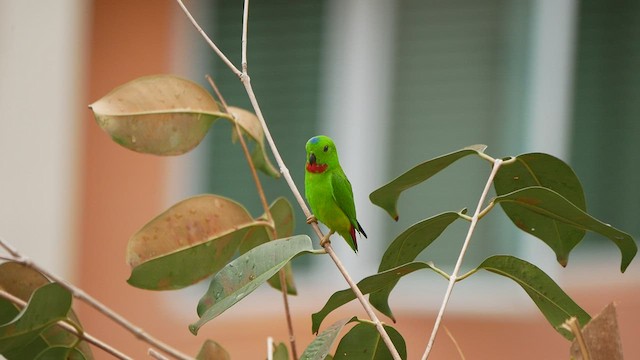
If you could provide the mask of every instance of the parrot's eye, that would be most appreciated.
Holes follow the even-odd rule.
[[[325,151],[323,152],[327,152],[329,148],[328,145],[325,145],[323,150]]]

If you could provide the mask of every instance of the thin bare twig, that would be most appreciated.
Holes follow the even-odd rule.
[[[185,7],[181,0],[176,0],[194,26],[216,53],[239,78],[243,84],[251,102],[253,108],[262,126],[265,137],[276,160],[279,166],[280,171],[301,208],[307,219],[312,215],[301,195],[281,157],[273,139],[271,135],[252,88],[249,75],[246,71],[238,74],[238,70],[222,53],[208,36],[201,28]],[[368,302],[347,271],[333,250],[329,242],[324,245],[325,250],[330,256],[358,299],[370,318],[376,325],[376,327],[392,355],[394,359],[401,359],[390,338]],[[246,33],[248,17],[248,0],[245,0],[245,16],[243,16],[243,33]],[[316,222],[311,225],[318,237],[321,239],[323,235]],[[243,46],[246,50],[246,41],[243,41]]]
[[[13,256],[13,260],[31,268],[39,272],[52,281],[58,283],[63,287],[71,292],[74,297],[86,303],[112,320],[134,335],[135,337],[168,354],[178,359],[185,360],[193,359],[152,336],[140,328],[134,325],[121,315],[116,312],[86,293],[81,289],[43,268],[28,258],[22,256],[16,249],[0,238],[0,247],[4,248]]]
[[[452,274],[450,276],[449,284],[445,293],[443,301],[436,319],[432,333],[422,358],[422,360],[426,360],[427,359],[435,341],[437,333],[454,286],[457,281],[458,274],[472,236],[478,221],[481,210],[494,178],[503,161],[500,159],[495,159],[493,167],[479,201],[471,221],[470,226]]]
[[[242,45],[241,65],[243,74],[247,74],[248,72],[247,50],[248,42],[248,22],[249,4],[249,0],[244,0],[243,16]]]
[[[238,121],[234,121],[235,125],[235,130],[242,146],[245,157],[247,161],[255,184],[265,213],[268,221],[274,225],[273,218],[260,180],[256,169],[254,165],[246,142]],[[279,270],[279,278],[285,311],[285,315],[289,334],[289,338],[292,356],[294,360],[298,360],[295,337],[288,298],[286,276],[284,268]],[[229,113],[227,103],[212,78],[208,74],[206,78],[221,102],[225,112]],[[272,230],[272,238],[276,240],[277,236],[275,227]],[[246,69],[246,63],[243,67]]]
[[[575,317],[571,317],[562,324],[561,327],[573,333],[575,337],[575,339],[578,344],[580,349],[580,353],[582,356],[582,360],[590,360],[591,358],[590,353],[582,332],[577,318]]]
[[[86,341],[92,344],[119,359],[128,360],[133,359],[113,347],[96,338],[85,331],[80,332],[75,327],[64,321],[58,321],[56,325],[81,339]],[[25,308],[28,304],[26,302],[10,293],[0,289],[0,297],[4,298],[21,308]]]
[[[168,360],[168,358],[167,358],[160,353],[153,349],[154,348],[149,348],[148,350],[148,354],[149,356],[158,360]]]
[[[184,4],[182,0],[176,0],[184,12],[198,32],[202,35],[205,40],[214,51],[223,61],[237,76],[241,77],[244,74],[236,67],[233,64],[216,45],[206,34],[204,31],[193,17]]]
[[[458,353],[460,356],[461,360],[466,360],[464,354],[457,341],[453,336],[449,329],[445,326],[444,325],[444,329],[446,333],[453,343],[458,352]]]

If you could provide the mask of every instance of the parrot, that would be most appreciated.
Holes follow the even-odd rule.
[[[326,225],[331,230],[320,242],[321,247],[328,241],[331,235],[336,232],[344,238],[353,251],[357,253],[358,249],[356,237],[356,231],[367,239],[367,235],[357,220],[352,187],[340,164],[336,147],[332,139],[323,135],[311,137],[306,144],[305,196],[313,214],[307,219],[307,223],[319,221]]]

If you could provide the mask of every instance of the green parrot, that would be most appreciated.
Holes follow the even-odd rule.
[[[340,165],[336,148],[332,139],[323,135],[310,138],[306,144],[305,196],[314,215],[307,219],[308,224],[319,220],[331,230],[321,241],[320,245],[323,246],[335,231],[342,236],[355,253],[358,249],[356,238],[356,230],[366,238],[366,234],[357,220],[352,188],[350,183]]]

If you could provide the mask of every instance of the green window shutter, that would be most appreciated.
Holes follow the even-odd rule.
[[[391,142],[393,159],[389,173],[394,176],[425,160],[472,144],[483,143],[489,145],[488,152],[494,156],[511,155],[520,149],[504,138],[520,136],[517,132],[524,120],[520,105],[525,97],[523,53],[527,51],[529,2],[516,4],[506,1],[437,1],[407,0],[398,2],[396,45],[396,59]],[[467,207],[473,212],[490,171],[490,165],[478,159],[467,158],[462,160],[400,198],[401,224],[390,229],[389,237],[396,235],[402,229],[422,219],[446,211]],[[476,232],[467,256],[469,266],[496,252],[516,253],[515,232],[504,217],[492,215],[486,218]],[[423,259],[454,263],[468,228],[468,223],[460,221],[453,224],[429,249]],[[512,129],[513,134],[506,134],[505,129]],[[513,17],[520,17],[523,21],[516,22]]]
[[[637,238],[640,234],[640,222],[636,219],[640,211],[640,152],[637,147],[640,134],[640,26],[640,1],[581,1],[579,8],[579,15],[572,138],[572,162],[584,186],[589,212],[598,218],[630,233]],[[603,242],[594,240],[591,245]]]

